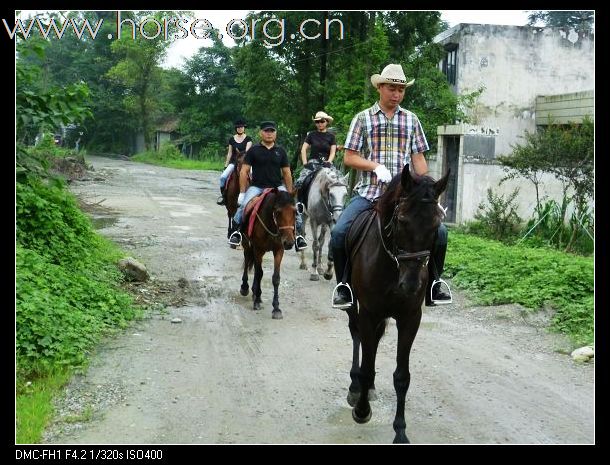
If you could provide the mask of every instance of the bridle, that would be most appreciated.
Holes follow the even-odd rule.
[[[382,228],[380,214],[377,215],[377,223],[382,245],[384,249],[391,259],[395,262],[398,270],[401,261],[414,260],[419,262],[421,266],[427,266],[431,254],[430,250],[425,250],[413,252],[408,252],[399,248],[396,244],[396,241],[392,241],[391,251],[386,244],[386,240],[383,233],[384,230],[389,231],[388,235],[388,239],[392,237],[396,237],[396,230],[398,226],[398,210],[401,204],[409,200],[409,196],[401,199],[397,202],[390,220],[388,224]],[[430,203],[438,203],[434,198],[424,198],[419,201],[421,202]]]
[[[330,189],[333,187],[343,186],[347,187],[347,185],[339,181],[334,182],[328,186],[328,191],[324,197],[323,202],[328,214],[329,220],[333,221],[332,220],[334,213],[338,212],[342,212],[344,208],[344,204],[331,204],[330,199]]]
[[[274,208],[272,215],[274,224],[277,229],[277,232],[273,232],[269,230],[257,212],[256,215],[257,218],[265,230],[268,234],[275,238],[279,236],[282,229],[291,229],[295,230],[296,226],[295,225],[289,226],[291,225],[285,226],[279,226],[277,222],[276,215],[276,211]]]

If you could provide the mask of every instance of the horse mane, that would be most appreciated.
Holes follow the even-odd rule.
[[[275,207],[278,208],[282,208],[289,204],[294,206],[295,202],[294,197],[289,192],[280,190],[277,190],[276,196]]]

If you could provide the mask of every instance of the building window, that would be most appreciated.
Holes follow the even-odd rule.
[[[457,71],[457,51],[458,47],[457,44],[449,44],[445,46],[446,55],[442,62],[442,71],[446,76],[449,83],[454,86],[456,85]]]

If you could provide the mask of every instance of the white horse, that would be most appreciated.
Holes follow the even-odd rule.
[[[310,280],[318,281],[321,274],[329,281],[333,276],[333,260],[327,256],[327,268],[325,272],[322,266],[322,251],[325,241],[327,230],[331,230],[343,211],[347,195],[347,176],[343,177],[336,168],[321,168],[316,174],[309,188],[307,199],[307,205],[303,214],[304,225],[309,221],[313,237],[313,259]],[[300,269],[307,269],[304,251],[301,251],[301,260]]]

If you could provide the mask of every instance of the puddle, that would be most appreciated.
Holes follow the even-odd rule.
[[[91,221],[94,228],[100,230],[98,229],[103,229],[114,225],[118,222],[118,218],[114,217],[102,216],[104,217],[95,217],[91,218]]]

